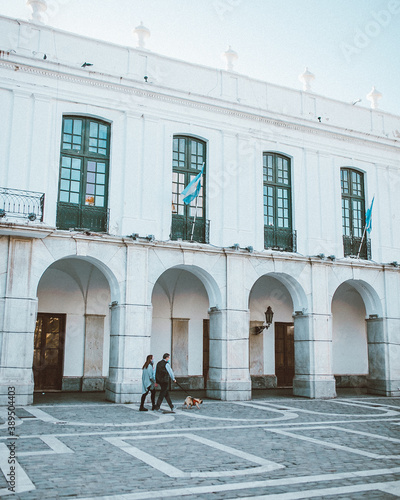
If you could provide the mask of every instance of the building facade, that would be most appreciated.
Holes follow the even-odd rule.
[[[226,400],[250,400],[253,389],[292,386],[294,395],[316,398],[335,398],[337,386],[367,386],[370,393],[400,396],[400,196],[400,117],[256,80],[229,70],[218,70],[157,55],[145,49],[118,46],[33,23],[0,17],[0,108],[3,112],[0,148],[0,403],[6,405],[8,387],[15,387],[18,404],[31,404],[34,390],[105,390],[108,399],[117,402],[139,401],[141,390],[141,368],[148,353],[160,359],[164,352],[171,352],[176,379],[188,389],[206,389],[208,397]],[[200,196],[186,206],[179,193],[203,169]],[[365,213],[373,201],[373,230],[366,231]]]

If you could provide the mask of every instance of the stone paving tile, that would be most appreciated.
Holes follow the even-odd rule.
[[[168,490],[171,498],[182,498],[183,492],[174,492],[180,488],[191,488],[190,497],[221,499],[253,497],[259,495],[316,491],[342,486],[360,488],[369,483],[383,483],[400,480],[400,424],[400,398],[346,398],[330,401],[283,398],[258,398],[245,404],[207,400],[200,410],[179,410],[173,416],[138,411],[137,406],[106,404],[102,402],[64,404],[60,401],[50,405],[40,404],[31,408],[41,410],[35,418],[23,418],[18,430],[17,453],[52,452],[45,455],[16,456],[35,489],[11,496],[22,500],[85,498],[97,498],[104,496],[125,494],[154,499],[163,498],[162,490]],[[392,494],[369,487],[369,491],[354,491],[341,495],[334,494],[331,498],[394,498]],[[254,457],[263,464],[273,462],[280,468],[258,472],[260,465],[249,460]],[[0,443],[5,443],[8,429],[0,429]],[[375,458],[369,454],[398,456],[394,458]],[[0,480],[0,489],[6,486],[4,471]],[[24,407],[19,414],[26,417],[30,407]],[[215,477],[200,477],[206,472],[213,473]],[[319,475],[328,475],[318,480],[312,480]],[[277,481],[272,486],[264,481]],[[49,436],[55,440],[44,443]],[[285,484],[292,478],[295,484]],[[236,454],[226,453],[233,448]],[[190,472],[196,477],[186,477]]]

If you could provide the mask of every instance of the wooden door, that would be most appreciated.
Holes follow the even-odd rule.
[[[293,385],[294,371],[294,323],[275,323],[275,371],[277,379],[277,387],[287,387]]]
[[[43,390],[61,390],[62,385],[64,350],[65,328],[65,315],[61,314],[56,314],[38,313],[34,339],[34,358],[33,362],[34,388],[36,391]]]

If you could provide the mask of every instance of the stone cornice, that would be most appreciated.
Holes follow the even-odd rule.
[[[208,244],[196,243],[185,241],[179,242],[170,240],[166,241],[153,240],[149,241],[144,238],[133,240],[129,237],[98,233],[89,233],[78,231],[66,231],[43,225],[39,227],[15,224],[0,224],[0,237],[12,237],[30,239],[42,239],[47,238],[68,239],[93,243],[123,246],[140,249],[172,251],[224,256],[228,258],[243,258],[253,260],[269,260],[285,262],[294,262],[312,265],[334,267],[347,267],[381,271],[400,272],[400,267],[395,267],[391,264],[387,264],[348,258],[340,258],[334,261],[326,261],[314,256],[304,256],[299,254],[287,252],[278,252],[270,250],[254,251],[250,253],[245,249],[237,249],[230,247],[220,247]]]
[[[296,118],[300,123],[293,122],[293,117],[280,115],[275,118],[276,113],[267,111],[270,116],[262,115],[259,110],[249,106],[245,109],[233,109],[226,106],[231,106],[246,108],[246,105],[240,104],[234,102],[230,103],[225,100],[193,93],[187,94],[182,91],[172,90],[166,87],[158,86],[159,91],[153,91],[141,89],[137,81],[132,79],[124,78],[125,81],[132,83],[135,87],[122,83],[112,82],[113,76],[100,73],[93,73],[91,78],[74,74],[69,74],[65,71],[71,70],[76,71],[76,69],[65,65],[58,65],[64,71],[57,71],[41,67],[36,67],[23,63],[0,60],[0,68],[23,72],[76,84],[100,88],[135,96],[139,98],[146,98],[193,108],[213,113],[217,113],[234,118],[250,120],[269,125],[275,127],[327,138],[350,143],[363,144],[370,142],[377,146],[386,148],[391,147],[397,150],[400,146],[400,140],[385,138],[376,134],[344,129],[330,124],[328,130],[324,124],[318,128],[307,123],[301,118]],[[206,102],[200,102],[200,98]]]

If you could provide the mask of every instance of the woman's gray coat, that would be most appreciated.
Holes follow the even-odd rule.
[[[153,366],[152,364],[149,364],[148,367],[142,370],[142,394],[146,393],[148,390],[149,386],[151,386],[149,390],[153,390],[155,387],[155,378]]]

